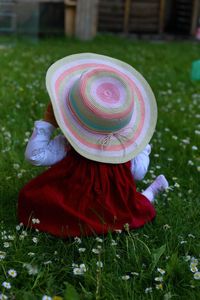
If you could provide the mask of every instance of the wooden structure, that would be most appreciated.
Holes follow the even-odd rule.
[[[4,32],[11,33],[16,31],[16,17],[15,6],[12,0],[3,1],[1,0],[0,3],[0,24],[1,24],[0,28],[0,32]]]
[[[63,0],[5,0],[0,0],[0,32],[4,34],[9,33],[19,34],[37,37],[41,33],[49,34],[50,33],[64,33],[64,5]]]
[[[106,31],[130,33],[162,33],[164,29],[164,20],[165,4],[166,0],[112,0],[108,1],[104,0],[99,1],[99,20],[98,27],[99,31]]]
[[[175,22],[174,23],[176,32],[185,33],[185,32],[189,33],[190,31],[191,24],[192,10],[192,1],[186,0],[176,0],[174,7],[174,18]]]
[[[193,37],[196,33],[196,31],[198,22],[198,18],[200,18],[200,0],[193,0],[192,18],[190,30],[190,33]]]
[[[98,0],[64,0],[65,6],[65,35],[70,36],[74,35],[80,39],[85,40],[91,39],[92,38],[96,35],[97,27],[97,16],[98,4]]]
[[[129,25],[128,32],[147,33],[163,33],[164,23],[164,16],[165,0],[142,0],[144,1],[136,0],[132,1],[131,2],[129,13]]]
[[[195,36],[198,20],[200,17],[200,0],[0,0],[0,32],[16,32],[21,33],[25,32],[36,35],[41,34],[62,34],[64,33],[68,36],[74,36],[85,40],[93,38],[97,32],[106,32],[130,34],[163,34],[168,33],[173,35],[178,34],[191,35]]]
[[[198,22],[198,18],[200,17],[200,0],[168,0],[167,2],[166,0],[167,7],[167,11],[166,13],[167,17],[165,23],[165,31],[174,34],[189,36],[190,35],[195,36],[197,26]]]
[[[116,33],[123,32],[124,28],[124,20],[125,2],[121,0],[111,0],[109,1],[105,0],[101,0],[99,1],[98,14],[98,31],[101,32],[112,32]]]
[[[108,0],[99,0],[98,19],[99,19],[98,26],[98,31],[103,32],[125,33],[145,34],[162,34],[168,32],[173,34],[176,33],[181,33],[181,31],[187,35],[195,35],[197,25],[197,21],[200,16],[200,0]]]
[[[43,0],[39,4],[39,26],[38,30],[40,35],[53,35],[64,34],[64,23],[65,25],[64,18],[65,18],[64,13],[64,2],[62,1],[51,2],[47,2]]]

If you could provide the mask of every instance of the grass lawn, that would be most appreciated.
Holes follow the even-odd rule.
[[[100,36],[90,42],[82,42],[75,40],[60,38],[44,39],[37,43],[1,38],[0,44],[12,45],[6,49],[0,47],[0,149],[1,153],[0,166],[0,272],[0,299],[32,300],[37,299],[62,299],[67,300],[88,299],[120,299],[124,300],[135,299],[200,299],[200,240],[200,127],[200,82],[192,82],[190,78],[191,61],[200,59],[200,44],[189,42],[146,42],[108,36]],[[16,210],[18,193],[21,187],[32,178],[43,171],[43,168],[30,166],[24,159],[24,150],[35,120],[42,118],[44,109],[49,99],[45,87],[45,74],[47,69],[55,60],[76,52],[95,52],[124,60],[140,71],[150,84],[156,96],[159,112],[156,131],[151,142],[152,148],[150,169],[143,182],[138,184],[138,188],[142,189],[158,175],[162,172],[168,178],[170,185],[168,192],[158,198],[156,203],[157,217],[153,224],[149,224],[140,230],[122,233],[110,234],[104,237],[93,237],[63,241],[49,235],[37,232],[31,232],[17,225]]]

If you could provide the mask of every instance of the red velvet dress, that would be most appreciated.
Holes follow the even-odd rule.
[[[153,206],[146,197],[136,191],[136,187],[130,169],[130,162],[119,164],[111,164],[101,163],[89,160],[79,155],[72,149],[65,158],[31,181],[20,191],[18,205],[18,213],[19,221],[26,226],[44,231],[63,238],[96,234],[104,234],[111,231],[122,229],[127,222],[130,229],[138,228],[153,220],[156,214]],[[34,218],[39,219],[40,224],[34,224],[30,221]]]

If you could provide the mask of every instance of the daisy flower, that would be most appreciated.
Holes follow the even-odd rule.
[[[157,271],[162,275],[166,274],[165,273],[165,270],[161,269],[162,268],[157,268]]]
[[[196,272],[195,274],[194,272],[194,279],[196,280],[200,280],[200,272]]]
[[[11,289],[11,284],[8,282],[4,281],[2,284],[3,287],[7,289]]]
[[[52,298],[46,295],[45,294],[42,298],[42,300],[52,300]]]
[[[12,276],[10,277],[14,278],[18,275],[17,274],[16,270],[12,269],[11,268],[8,272],[9,276]]]
[[[122,280],[126,281],[130,279],[130,276],[129,275],[125,275],[121,277],[122,279]]]

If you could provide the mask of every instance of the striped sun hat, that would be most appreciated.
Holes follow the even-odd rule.
[[[157,118],[157,107],[154,95],[150,87],[144,78],[131,66],[119,60],[106,56],[90,53],[83,53],[79,54],[71,55],[57,61],[48,69],[46,77],[46,84],[58,125],[71,145],[78,153],[87,158],[96,161],[108,163],[122,163],[130,160],[143,150],[150,140],[155,129]]]

